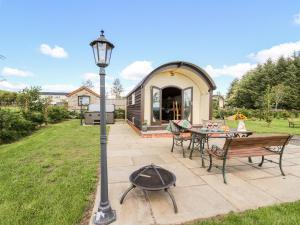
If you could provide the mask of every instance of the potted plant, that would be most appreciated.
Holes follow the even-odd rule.
[[[147,131],[147,120],[144,120],[142,124],[142,131],[145,132]]]
[[[239,121],[237,129],[237,131],[246,131],[246,129],[244,121],[245,119],[246,121],[247,117],[241,113],[237,112],[233,117],[233,119]]]

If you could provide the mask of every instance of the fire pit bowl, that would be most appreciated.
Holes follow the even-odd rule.
[[[176,176],[171,172],[161,167],[151,164],[152,165],[145,166],[135,171],[130,175],[129,179],[131,183],[131,185],[125,192],[122,196],[120,202],[120,204],[122,204],[127,194],[132,190],[137,187],[144,191],[158,191],[162,190],[166,191],[169,195],[172,201],[174,208],[175,213],[179,212],[178,211],[177,206],[175,199],[173,195],[169,189],[171,186],[175,186],[176,178]]]

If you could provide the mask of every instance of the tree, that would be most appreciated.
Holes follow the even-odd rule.
[[[282,109],[293,109],[300,110],[300,58],[288,58],[280,57],[277,61],[273,61],[270,59],[262,65],[258,65],[255,69],[247,72],[239,81],[235,80],[232,83],[227,94],[227,103],[229,106],[242,108],[243,107],[250,109],[263,109],[263,101],[268,85],[271,89],[271,94],[273,98],[272,103],[274,103],[276,110],[279,106]]]
[[[268,86],[264,96],[264,118],[268,125],[268,127],[269,127],[272,121],[272,112],[271,110],[272,98],[271,90],[270,86]]]
[[[275,111],[277,111],[278,107],[278,106],[282,101],[285,95],[288,88],[284,85],[283,84],[279,84],[277,85],[272,87],[271,92],[272,98],[275,104]]]
[[[82,82],[82,86],[89,88],[93,88],[94,86],[93,82],[91,82],[93,81],[89,79],[87,80]]]
[[[117,78],[116,78],[113,83],[113,86],[111,90],[112,95],[114,95],[116,99],[121,98],[121,95],[124,90],[122,84],[121,84],[119,79]]]
[[[49,109],[51,105],[52,99],[51,97],[47,97],[42,99],[41,98],[42,104],[42,111],[44,118],[45,123],[47,126],[48,122],[48,115]]]
[[[18,95],[17,100],[17,102],[19,106],[24,112],[35,111],[42,112],[43,107],[43,103],[41,98],[40,97],[40,92],[41,88],[39,87],[32,87],[30,88],[26,88],[21,91]]]

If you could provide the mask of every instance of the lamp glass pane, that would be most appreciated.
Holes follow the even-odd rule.
[[[98,59],[98,63],[101,64],[105,65],[106,63],[106,48],[107,44],[105,43],[98,43],[98,54],[99,58]]]
[[[110,61],[110,60],[112,49],[110,45],[107,45],[106,61],[106,64],[109,65]]]
[[[93,53],[96,65],[98,62],[98,52],[97,45],[99,44],[95,43],[92,47],[93,51]]]

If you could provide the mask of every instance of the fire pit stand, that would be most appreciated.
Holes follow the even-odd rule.
[[[145,194],[145,191],[158,191],[163,190],[168,193],[172,201],[174,209],[174,212],[177,213],[178,211],[177,205],[174,197],[170,189],[171,186],[175,186],[176,178],[176,176],[171,172],[167,170],[153,164],[150,165],[146,166],[145,166],[135,171],[130,175],[129,179],[131,183],[131,186],[125,191],[120,200],[120,204],[122,204],[124,200],[124,199],[129,192],[137,187],[138,188],[140,188]]]

